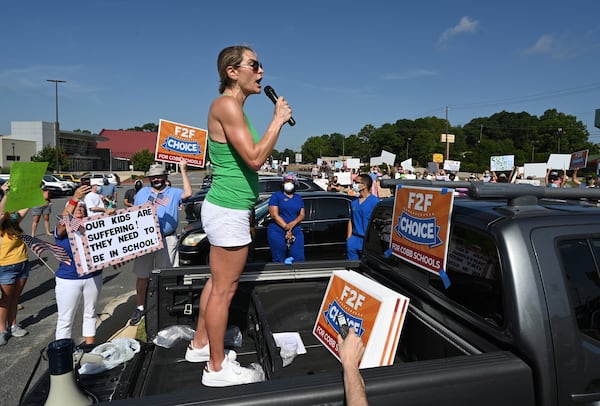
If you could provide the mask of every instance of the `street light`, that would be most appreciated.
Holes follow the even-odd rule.
[[[56,114],[55,121],[55,140],[56,162],[56,166],[55,171],[60,172],[61,170],[60,166],[59,153],[59,132],[60,134],[59,126],[58,103],[58,83],[67,83],[63,80],[53,80],[47,80],[47,82],[51,82],[55,83],[55,110]]]
[[[560,153],[560,140],[562,133],[563,135],[563,130],[562,128],[558,128],[557,131],[557,153]]]
[[[409,144],[411,140],[411,137],[408,137],[406,143],[406,159],[410,158],[409,157]]]
[[[15,144],[16,143],[12,142],[13,161],[17,160],[16,159],[15,154]]]

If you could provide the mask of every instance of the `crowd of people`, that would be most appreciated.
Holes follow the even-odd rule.
[[[258,171],[271,154],[284,126],[292,116],[292,109],[283,96],[276,100],[272,119],[262,137],[255,130],[243,108],[249,96],[260,93],[264,70],[254,50],[245,46],[231,46],[222,50],[218,56],[219,94],[211,104],[208,114],[208,143],[212,169],[212,184],[203,203],[201,215],[204,230],[210,243],[210,276],[201,293],[196,331],[185,353],[186,361],[206,363],[201,380],[205,386],[225,386],[256,382],[259,378],[253,369],[241,366],[237,361],[235,352],[224,348],[229,309],[248,256],[252,225],[254,205],[258,197]],[[146,174],[147,186],[139,179],[125,194],[122,201],[124,208],[149,204],[155,207],[163,243],[163,249],[136,258],[132,266],[136,277],[136,308],[130,319],[130,325],[140,324],[146,310],[146,298],[150,272],[156,268],[177,267],[177,235],[179,204],[193,193],[184,160],[179,165],[183,188],[170,186],[167,170],[161,165],[153,165]],[[69,259],[60,262],[55,274],[57,313],[56,339],[72,337],[73,323],[78,305],[82,302],[82,335],[88,344],[94,344],[96,332],[96,307],[102,286],[102,270],[82,275],[77,272],[65,221],[59,221],[54,230],[50,230],[51,199],[44,193],[45,205],[32,208],[32,236],[42,218],[47,232],[66,253]],[[391,191],[380,188],[380,180],[390,178],[460,180],[456,173],[440,170],[434,173],[406,170],[399,166],[373,165],[366,174],[357,168],[340,168],[336,171],[326,164],[312,167],[311,176],[316,179],[327,179],[327,191],[348,193],[358,197],[352,201],[346,236],[348,259],[360,259],[369,218],[379,199],[388,196]],[[7,182],[1,187],[4,192],[0,205],[0,345],[6,344],[10,337],[21,337],[27,333],[16,321],[18,299],[25,285],[29,272],[28,254],[20,224],[30,209],[8,212],[4,210],[9,186]],[[269,201],[269,210],[272,220],[268,227],[268,238],[274,262],[304,261],[304,237],[301,224],[305,214],[302,198],[296,193],[297,177],[288,172],[282,176],[281,190],[273,194]],[[81,219],[88,216],[112,215],[117,207],[117,189],[106,180],[103,185],[81,185],[62,211],[63,218]],[[338,337],[339,354],[342,364],[348,404],[366,404],[365,384],[357,368],[365,348],[361,340],[351,328],[350,333],[345,339]],[[497,174],[486,169],[481,175],[473,173],[465,179],[487,182],[508,182],[524,178],[523,174]],[[564,188],[567,174],[549,170],[546,176],[548,186]],[[578,182],[576,170],[573,178],[578,187],[596,187],[595,179],[586,177],[585,183]],[[350,184],[342,185],[339,180],[343,172],[349,172]]]

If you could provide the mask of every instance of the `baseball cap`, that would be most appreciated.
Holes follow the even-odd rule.
[[[283,176],[282,182],[291,181],[292,181],[296,184],[297,184],[297,180],[296,176],[292,173],[288,173]]]

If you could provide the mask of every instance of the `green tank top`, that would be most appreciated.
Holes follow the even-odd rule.
[[[247,166],[247,165],[230,143],[220,143],[213,141],[208,137],[209,158],[213,169],[213,179],[211,187],[206,197],[207,201],[219,206],[232,209],[251,210],[254,206],[259,195],[258,184],[258,176],[257,172]],[[248,118],[244,113],[245,120],[256,144],[260,139],[254,128]]]

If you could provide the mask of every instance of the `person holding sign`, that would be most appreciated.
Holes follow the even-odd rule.
[[[203,288],[200,300],[200,312],[195,336],[186,353],[186,360],[193,362],[209,361],[203,373],[202,384],[209,386],[224,386],[251,383],[260,379],[253,369],[240,367],[233,356],[225,356],[224,341],[230,304],[237,288],[239,278],[245,266],[251,241],[250,226],[251,213],[258,197],[258,171],[271,154],[283,126],[292,116],[291,108],[283,97],[279,97],[275,103],[274,116],[261,140],[244,112],[244,104],[249,95],[260,94],[263,75],[262,65],[252,49],[244,46],[233,46],[223,49],[219,54],[217,63],[220,79],[219,96],[213,101],[208,114],[208,145],[213,171],[213,181],[202,207],[201,216],[203,226],[210,243],[210,261],[211,277]]]
[[[362,174],[357,177],[358,182],[353,185],[353,190],[359,194],[359,198],[352,201],[351,206],[352,216],[348,223],[347,240],[347,255],[348,259],[355,260],[359,259],[362,255],[364,240],[368,224],[372,213],[375,207],[379,202],[379,198],[371,194],[371,190],[373,181],[370,175]]]
[[[19,224],[30,209],[24,209],[14,212],[4,212],[10,183],[6,182],[1,187],[3,194],[0,204],[0,287],[1,291],[0,304],[0,345],[6,345],[9,337],[24,337],[28,332],[16,324],[17,307],[18,301],[28,278],[30,269],[27,247],[24,241],[20,237],[24,234]]]
[[[192,190],[187,171],[186,160],[181,160],[179,164],[183,185],[183,189],[167,186],[167,173],[163,165],[152,165],[146,175],[150,182],[150,186],[143,187],[135,194],[134,205],[138,206],[150,202],[156,209],[161,234],[163,241],[163,249],[138,257],[134,260],[133,271],[137,275],[136,288],[136,300],[137,306],[129,321],[132,326],[140,323],[144,312],[150,273],[155,268],[167,268],[177,266],[177,234],[179,206],[181,200],[192,195]]]
[[[346,400],[346,404],[350,406],[367,406],[368,402],[366,394],[365,384],[358,367],[365,350],[362,340],[356,333],[354,327],[351,326],[345,339],[339,334],[337,335],[338,349],[339,356],[343,367],[344,388]]]
[[[72,328],[78,304],[83,298],[83,311],[82,334],[86,344],[94,344],[96,331],[96,308],[102,285],[102,269],[82,275],[78,274],[67,231],[67,224],[63,221],[59,221],[55,228],[55,238],[56,244],[64,249],[71,260],[69,264],[61,261],[55,275],[55,292],[58,315],[55,336],[57,340],[65,338],[72,338]],[[91,190],[90,186],[84,185],[76,189],[72,198],[67,203],[62,213],[63,218],[66,216],[72,218],[69,222],[72,228],[77,228],[78,221],[88,216],[83,198]]]

